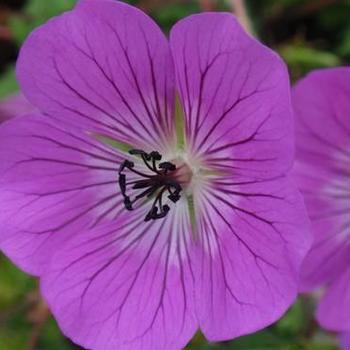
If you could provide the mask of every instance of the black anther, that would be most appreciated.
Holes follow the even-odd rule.
[[[165,217],[171,208],[166,204],[162,205],[163,196],[166,191],[168,192],[167,198],[174,203],[180,199],[180,193],[182,189],[180,185],[177,181],[174,172],[177,166],[170,162],[157,163],[162,159],[162,155],[159,152],[155,151],[148,153],[142,150],[134,149],[129,151],[130,155],[140,156],[145,165],[147,173],[142,172],[134,168],[134,162],[128,160],[124,160],[119,169],[119,186],[124,199],[124,205],[127,210],[134,210],[133,206],[136,201],[142,198],[146,199],[154,196],[154,200],[149,211],[146,213],[145,221],[153,220]],[[135,174],[140,176],[140,180],[134,180],[128,183],[124,172],[126,169]],[[127,194],[128,185],[133,190],[144,190],[141,192],[136,194],[132,199]]]

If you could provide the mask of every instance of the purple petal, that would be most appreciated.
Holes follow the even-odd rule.
[[[349,331],[341,334],[340,335],[338,338],[339,344],[340,342],[341,348],[343,350],[350,350],[350,331]]]
[[[321,325],[323,327],[330,330],[340,332],[346,331],[350,329],[350,319],[349,315],[350,305],[350,268],[348,267],[346,271],[329,286],[318,307],[317,312],[317,319]]]
[[[178,87],[184,109],[187,126],[186,130],[190,145],[194,150],[206,158],[208,165],[223,169],[252,174],[264,178],[282,174],[290,167],[293,156],[293,127],[289,91],[289,81],[286,68],[278,56],[245,33],[232,15],[223,13],[207,13],[189,17],[176,24],[172,31],[170,40],[176,68]]]
[[[52,263],[41,279],[43,293],[63,332],[74,341],[87,348],[98,350],[161,350],[165,349],[176,350],[184,348],[197,329],[197,324],[194,309],[193,273],[191,269],[190,260],[192,245],[187,234],[188,219],[186,214],[181,214],[181,205],[164,219],[148,222],[131,212],[118,222],[97,229],[76,234],[54,257]]]
[[[47,114],[56,116],[67,122],[78,124],[104,132],[120,141],[128,143],[135,147],[161,150],[168,144],[173,128],[171,119],[174,90],[173,63],[166,38],[152,20],[139,10],[118,1],[96,0],[82,0],[74,10],[52,20],[32,33],[22,48],[17,67],[17,75],[22,89],[31,102]]]
[[[50,119],[39,116],[29,115],[22,118],[16,118],[2,124],[0,130],[0,200],[2,207],[0,214],[0,248],[23,269],[35,274],[40,274],[45,268],[51,256],[61,244],[84,228],[93,227],[105,220],[112,220],[122,208],[122,201],[117,184],[117,173],[121,159],[120,155],[88,137],[85,133],[55,125]]]
[[[236,183],[230,178],[214,182],[213,188],[208,190],[200,200],[202,211],[199,220],[199,235],[201,243],[201,250],[196,260],[197,264],[196,276],[198,276],[196,308],[201,330],[210,341],[226,340],[256,331],[271,324],[279,318],[294,301],[297,291],[299,266],[311,243],[308,231],[308,223],[302,198],[288,179],[244,182]]]
[[[11,118],[12,118],[30,113],[34,112],[35,111],[35,107],[29,103],[25,97],[21,94],[19,94],[8,97],[0,102],[0,123]]]
[[[350,251],[349,198],[350,188],[349,184],[350,146],[350,120],[347,115],[350,108],[350,68],[338,68],[314,72],[298,83],[293,90],[293,101],[296,113],[297,149],[297,160],[294,171],[297,182],[305,198],[306,205],[312,221],[312,228],[315,238],[314,244],[303,266],[302,275],[302,290],[309,290],[336,279],[350,263]]]

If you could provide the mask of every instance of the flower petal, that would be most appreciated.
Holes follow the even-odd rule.
[[[269,325],[280,317],[292,303],[297,293],[298,275],[300,264],[311,243],[308,227],[308,222],[302,199],[292,183],[287,179],[260,182],[235,183],[228,177],[226,184],[215,182],[213,189],[208,189],[197,205],[202,206],[199,227],[199,233],[202,249],[196,261],[198,262],[196,276],[200,276],[197,291],[196,310],[199,318],[200,328],[208,339],[213,341],[229,339],[253,332]]]
[[[232,15],[223,13],[206,13],[189,17],[176,24],[171,33],[170,42],[175,63],[178,85],[187,125],[186,130],[190,145],[194,150],[205,158],[207,163],[211,166],[266,178],[284,173],[291,165],[293,154],[293,129],[289,90],[289,81],[286,68],[277,55],[246,34]]]
[[[2,208],[0,214],[0,248],[23,269],[35,274],[40,274],[59,245],[84,228],[98,225],[101,221],[114,219],[121,207],[122,202],[117,183],[117,174],[121,159],[120,155],[95,141],[83,132],[59,126],[43,116],[29,115],[11,120],[2,124],[0,128],[0,200]]]
[[[293,103],[296,111],[297,159],[294,171],[296,180],[305,198],[306,205],[312,222],[312,227],[315,237],[314,244],[303,265],[302,274],[302,290],[309,290],[333,280],[350,264],[350,218],[349,214],[350,178],[350,154],[348,150],[350,146],[350,121],[348,117],[348,112],[350,108],[350,68],[337,68],[314,72],[296,84],[293,93]]]
[[[350,305],[350,268],[347,268],[347,270],[329,286],[318,307],[317,312],[317,319],[322,327],[334,331],[346,331],[350,329],[350,319],[349,315]]]
[[[54,257],[50,266],[41,279],[43,293],[63,332],[74,341],[87,348],[97,350],[161,350],[165,349],[176,350],[184,348],[197,329],[197,324],[194,312],[193,274],[190,263],[191,245],[188,233],[184,228],[188,225],[187,211],[180,213],[184,208],[178,206],[162,220],[144,222],[143,218],[131,212],[118,222],[75,235]]]
[[[169,47],[165,37],[152,20],[139,10],[119,1],[97,0],[82,0],[74,10],[52,20],[33,32],[22,48],[17,67],[17,75],[22,89],[31,102],[40,108],[45,114],[54,115],[68,122],[95,128],[135,147],[161,150],[167,142],[173,128],[171,118],[174,94],[174,71]]]

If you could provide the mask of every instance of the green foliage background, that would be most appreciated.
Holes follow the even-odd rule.
[[[287,63],[293,81],[314,69],[348,64],[350,60],[350,0],[247,0],[246,4],[255,32],[264,43],[278,51]],[[62,336],[53,318],[48,314],[39,294],[37,281],[21,272],[4,257],[0,255],[0,350],[66,350],[81,349]],[[274,325],[258,333],[220,344],[208,344],[199,333],[185,349],[190,350],[212,350],[217,349],[248,350],[328,350],[337,349],[335,336],[325,332],[319,328],[313,318],[315,298],[303,296],[297,301],[283,318]],[[0,37],[0,98],[14,93],[18,88],[15,80],[14,67],[14,57],[7,58],[7,51],[12,50],[14,56],[30,31],[44,22],[49,18],[71,8],[76,0],[0,0],[0,29],[5,29],[6,37]],[[190,0],[133,0],[127,1],[145,10],[168,32],[174,22],[192,13],[201,11],[204,1]],[[221,0],[208,2],[214,9],[231,11],[229,1]],[[22,7],[16,5],[24,2]]]

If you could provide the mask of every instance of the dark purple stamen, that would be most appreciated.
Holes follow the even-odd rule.
[[[163,196],[167,191],[168,195],[168,198],[174,203],[180,199],[180,194],[182,187],[176,179],[175,173],[176,167],[172,162],[165,162],[157,163],[161,160],[162,155],[155,151],[148,153],[141,150],[136,150],[134,149],[129,151],[130,154],[141,157],[149,173],[145,173],[138,170],[134,169],[134,162],[125,159],[121,165],[119,171],[119,186],[124,199],[124,205],[127,210],[134,210],[133,206],[135,202],[142,198],[150,198],[154,195],[154,200],[151,208],[146,215],[145,221],[162,218],[166,216],[170,209],[170,208],[167,204],[163,204]],[[134,181],[128,183],[124,172],[127,170],[130,171],[139,176],[142,179]],[[128,188],[131,184],[131,190],[143,190],[134,195],[133,200],[127,193]]]

